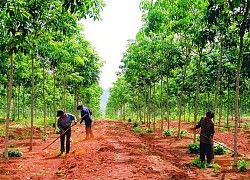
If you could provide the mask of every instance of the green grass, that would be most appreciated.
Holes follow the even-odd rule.
[[[31,125],[30,119],[21,119],[19,120],[11,121],[9,125],[9,129],[10,131],[14,131],[16,129],[26,129],[30,127]],[[33,125],[37,127],[39,127],[40,130],[43,131],[43,126],[44,126],[43,122],[43,118],[34,118],[34,122]],[[0,123],[0,137],[4,137],[5,136],[5,132],[6,124],[4,121],[4,123]],[[46,121],[46,126],[51,126],[51,128],[54,122],[54,120],[50,118],[47,118]]]

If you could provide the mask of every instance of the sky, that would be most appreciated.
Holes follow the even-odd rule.
[[[84,32],[85,38],[90,41],[92,45],[105,63],[101,71],[100,79],[99,84],[103,89],[108,89],[114,85],[112,84],[116,81],[117,77],[115,73],[119,70],[119,65],[121,65],[122,53],[126,51],[126,47],[129,39],[135,39],[136,34],[142,26],[141,17],[141,13],[139,7],[140,0],[105,0],[106,5],[101,13],[102,21],[95,21],[92,19],[83,20]]]

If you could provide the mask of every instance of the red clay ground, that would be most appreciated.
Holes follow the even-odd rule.
[[[84,142],[85,135],[84,126],[79,124],[72,128],[72,135],[71,152],[65,157],[58,157],[59,149],[59,140],[45,150],[42,150],[56,138],[59,134],[50,134],[46,142],[40,139],[34,139],[33,151],[29,151],[29,139],[19,140],[11,140],[10,144],[19,149],[23,152],[23,156],[19,158],[11,158],[7,164],[3,158],[0,158],[0,179],[20,180],[27,179],[52,180],[57,179],[68,179],[81,180],[86,179],[90,180],[105,179],[119,179],[123,180],[130,179],[155,179],[159,180],[164,179],[175,179],[179,180],[194,179],[226,179],[245,180],[250,179],[250,169],[248,168],[247,172],[233,172],[231,168],[233,160],[231,153],[222,156],[216,155],[215,160],[221,167],[220,172],[216,175],[213,168],[200,169],[189,165],[198,155],[187,154],[188,144],[192,142],[192,133],[190,130],[187,136],[181,139],[177,139],[173,136],[167,137],[162,137],[162,133],[159,129],[153,133],[147,133],[143,135],[131,131],[132,123],[127,123],[116,121],[99,120],[95,122],[94,129],[95,138]],[[243,129],[239,132],[238,141],[238,145],[239,153],[244,155],[244,157],[250,158],[250,138],[249,129]],[[216,132],[215,139],[227,145],[228,147],[233,148],[233,136],[232,132]],[[182,129],[189,129],[193,126],[187,123],[182,123]],[[0,146],[1,153],[3,152],[4,144],[2,139]],[[170,126],[175,128],[177,123],[171,122]]]

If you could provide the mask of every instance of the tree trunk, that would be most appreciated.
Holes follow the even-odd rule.
[[[136,92],[137,92],[137,99],[136,112],[136,121],[138,121],[139,117],[139,109],[140,111],[139,104],[139,96],[140,94],[139,87]]]
[[[18,87],[18,91],[17,102],[17,118],[19,121],[20,117],[20,94],[21,90],[21,86],[19,83]]]
[[[163,115],[163,77],[161,76],[160,88],[160,92],[161,96],[160,94],[161,98],[160,107],[161,111],[160,109],[161,117],[161,132],[163,129],[163,118],[164,120]]]
[[[46,134],[46,103],[45,88],[45,83],[46,79],[45,68],[45,60],[43,57],[43,85],[42,89],[43,101],[43,118],[44,130],[43,135],[45,138]]]
[[[25,96],[24,88],[23,86],[22,100],[22,116],[24,120],[25,116],[25,97],[24,94]]]
[[[156,86],[154,82],[153,87],[154,85],[153,90],[154,104],[153,120],[153,129],[155,132],[156,126],[156,93],[155,86]]]
[[[218,96],[218,90],[220,86],[220,78],[221,68],[223,56],[223,43],[222,45],[223,38],[221,38],[220,41],[220,59],[218,67],[218,73],[216,83],[216,87],[214,100],[214,104],[213,109],[214,113],[216,113],[217,102]],[[216,119],[214,116],[214,123]],[[220,126],[220,123],[219,124]]]
[[[34,59],[33,54],[31,58],[32,64],[32,85],[31,100],[31,119],[30,134],[30,143],[29,150],[32,151],[33,145],[33,131],[34,115],[34,105],[35,93],[34,88],[35,90],[34,81]]]
[[[62,106],[62,108],[65,112],[66,110],[66,103],[65,99],[66,95],[66,81],[64,76],[63,76],[61,81],[62,83],[62,102],[61,100]]]
[[[188,63],[188,58],[186,58],[186,60],[183,74],[182,78],[182,82],[180,94],[179,101],[179,112],[178,123],[178,127],[177,138],[180,138],[181,119],[182,111],[182,100],[184,88],[185,81],[186,75],[186,71]]]
[[[56,116],[56,112],[55,114],[56,110],[56,95],[55,97],[56,93],[55,90],[56,92],[56,73],[54,69],[53,76],[53,83],[54,81],[53,88],[53,100],[54,98],[53,103],[53,108],[54,114],[53,112],[54,116],[54,125],[55,131],[57,126]]]
[[[198,101],[199,97],[200,83],[200,69],[202,57],[202,55],[200,52],[199,57],[199,58],[197,66],[197,79],[196,94],[195,100],[194,115],[194,123],[196,126],[197,121],[198,109]],[[194,138],[193,140],[195,144],[196,142],[196,133],[194,130]]]
[[[149,85],[148,101],[148,105],[147,108],[148,106],[147,110],[147,114],[148,115],[147,118],[148,116],[147,125],[150,129],[151,125],[151,110],[150,112],[151,104],[151,85]]]
[[[243,36],[241,36],[240,39],[239,53],[238,57],[237,66],[237,73],[236,84],[235,101],[235,116],[234,133],[234,158],[233,169],[236,169],[237,167],[238,159],[238,155],[237,136],[238,130],[239,112],[239,90],[240,74],[242,62],[241,60],[243,51]]]
[[[229,76],[227,80],[228,81],[227,86],[227,127],[229,127],[229,120],[230,106],[230,96],[229,92],[230,94],[229,85]]]
[[[10,116],[11,103],[12,95],[12,91],[13,75],[13,54],[12,50],[14,46],[12,43],[11,47],[10,60],[10,77],[8,91],[7,90],[8,94],[7,108],[6,119],[5,136],[5,143],[4,156],[7,161],[9,161],[8,152],[9,136],[9,132]]]
[[[166,111],[167,125],[168,131],[170,128],[170,120],[169,115],[170,117],[169,110],[169,99],[168,95],[169,97],[168,90],[168,86],[169,88],[168,83],[168,77],[167,75],[166,88]]]
[[[223,107],[222,101],[222,97],[220,97],[220,101],[219,114],[219,126],[221,126],[222,115]]]

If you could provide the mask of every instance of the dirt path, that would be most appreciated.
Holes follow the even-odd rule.
[[[85,133],[83,125],[78,125],[73,129],[72,136],[71,150],[70,154],[65,157],[58,157],[59,149],[59,140],[52,145],[45,151],[41,150],[55,139],[59,135],[53,134],[50,135],[46,142],[39,139],[34,140],[33,152],[28,151],[28,144],[29,140],[16,140],[11,142],[15,148],[19,147],[23,154],[22,158],[10,158],[10,163],[5,163],[3,158],[0,159],[0,179],[47,179],[72,179],[79,180],[86,179],[90,180],[105,179],[160,179],[181,179],[179,180],[191,179],[250,179],[250,171],[244,172],[232,172],[230,169],[232,159],[231,155],[215,156],[215,163],[222,165],[220,174],[215,174],[213,168],[199,169],[188,164],[199,155],[192,155],[187,153],[187,145],[192,142],[191,134],[184,138],[178,140],[174,137],[163,137],[161,131],[157,131],[153,133],[148,133],[141,136],[137,133],[131,131],[132,124],[115,121],[95,121],[94,129],[95,138],[84,142]],[[249,141],[246,134],[243,134],[239,141],[243,141],[238,150],[245,153],[249,156]],[[191,126],[188,124],[183,124],[187,129]],[[232,137],[227,134],[225,141]],[[0,149],[3,149],[3,143],[1,143]],[[217,132],[216,137],[221,136]],[[223,136],[228,133],[222,133]]]

